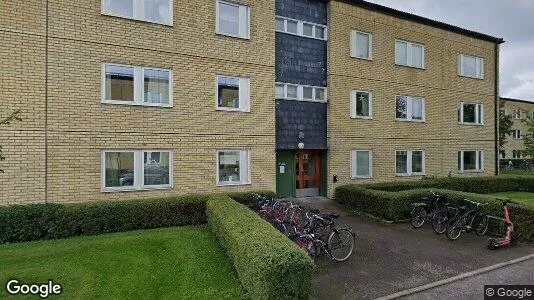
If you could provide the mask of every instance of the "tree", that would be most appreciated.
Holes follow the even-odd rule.
[[[21,121],[20,114],[21,113],[20,110],[17,110],[13,112],[9,116],[2,120],[0,120],[0,126],[3,125],[9,125],[11,122],[16,121]],[[2,147],[0,144],[0,161],[4,161],[5,159],[2,152]],[[0,173],[3,173],[4,171],[0,169]]]
[[[534,119],[528,117],[522,122],[526,124],[528,128],[526,133],[522,136],[524,143],[524,150],[522,150],[522,155],[528,157],[532,159],[534,158]]]
[[[506,138],[507,136],[512,134],[513,130],[512,129],[513,122],[512,117],[511,115],[507,115],[505,111],[505,101],[501,100],[500,99],[499,110],[499,148],[500,150],[504,150],[504,145],[507,143]]]

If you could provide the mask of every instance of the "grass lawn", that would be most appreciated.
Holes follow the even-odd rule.
[[[8,279],[15,278],[24,283],[46,283],[50,279],[62,285],[63,291],[59,298],[154,299],[241,299],[242,290],[232,266],[207,226],[188,226],[181,227],[129,232],[87,237],[79,237],[62,240],[34,242],[6,245],[0,245],[0,298],[8,297],[5,286]]]
[[[534,172],[532,171],[517,170],[514,170],[510,171],[502,171],[501,170],[500,175],[511,175],[513,176],[517,175],[528,176],[534,176]]]
[[[526,192],[501,192],[497,193],[491,194],[498,197],[509,198],[516,201],[516,202],[521,203],[527,206],[534,208],[534,193]]]

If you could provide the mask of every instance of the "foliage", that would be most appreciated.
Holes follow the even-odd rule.
[[[307,299],[311,291],[311,280],[314,264],[306,253],[273,227],[258,216],[245,206],[224,195],[214,196],[208,200],[206,213],[209,225],[226,251],[236,270],[239,278],[248,296],[253,299]]]
[[[20,115],[21,111],[20,110],[16,110],[10,115],[4,119],[2,120],[0,120],[0,126],[3,125],[9,125],[11,122],[16,121],[21,121]],[[0,161],[4,161],[5,159],[2,152],[2,147],[0,144]],[[0,174],[4,172],[1,168],[0,170]]]
[[[522,136],[524,144],[524,148],[521,152],[523,156],[529,157],[534,160],[534,119],[528,118],[528,117],[525,119],[521,121],[526,124],[528,128],[526,133],[522,134]]]
[[[505,101],[501,99],[499,102],[499,148],[500,150],[504,150],[504,146],[506,143],[507,136],[511,135],[513,131],[512,129],[513,123],[512,117],[511,114],[506,115],[505,106]]]

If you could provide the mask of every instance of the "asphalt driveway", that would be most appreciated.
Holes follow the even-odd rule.
[[[529,245],[520,245],[509,248],[491,251],[485,248],[487,237],[477,237],[473,233],[463,234],[457,241],[449,241],[445,235],[436,235],[428,224],[419,229],[413,229],[408,223],[394,224],[383,224],[369,218],[350,215],[343,207],[336,203],[322,198],[314,198],[300,201],[303,206],[319,209],[324,212],[334,212],[341,213],[338,225],[351,227],[356,235],[356,243],[354,253],[347,261],[339,263],[330,260],[328,256],[321,256],[317,261],[318,270],[314,279],[315,299],[372,299],[433,282],[478,269],[534,253],[534,247]]]

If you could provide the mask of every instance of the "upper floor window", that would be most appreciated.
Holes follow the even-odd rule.
[[[102,191],[117,191],[160,188],[172,188],[172,151],[152,150],[106,150],[102,152]]]
[[[367,91],[351,91],[351,118],[372,118],[372,93]]]
[[[423,69],[424,67],[425,57],[424,59],[425,52],[424,45],[405,41],[397,40],[395,44],[395,63],[398,65],[413,67]]]
[[[464,124],[476,124],[480,125],[483,124],[483,106],[480,104],[466,103],[460,102],[458,108],[458,122]]]
[[[250,7],[228,2],[218,0],[216,5],[216,32],[219,34],[246,39],[250,39]]]
[[[217,76],[217,109],[222,110],[228,110],[250,112],[250,79],[246,78],[222,76]]]
[[[351,155],[351,176],[353,179],[358,178],[372,178],[372,151],[368,150],[352,150]]]
[[[419,151],[396,151],[396,175],[401,176],[424,175],[425,171],[425,155],[424,151],[417,150]]]
[[[217,179],[216,181],[217,185],[237,185],[250,184],[250,152],[247,150],[217,150]]]
[[[514,110],[513,111],[513,118],[516,119],[521,119],[521,110],[522,109],[518,108]]]
[[[277,99],[299,100],[302,101],[325,102],[327,101],[327,92],[326,88],[322,87],[308,86],[291,84],[283,83],[276,83],[275,88],[275,95]]]
[[[458,151],[458,170],[461,172],[480,172],[484,170],[484,151]]]
[[[372,34],[363,32],[355,31],[351,31],[351,57],[372,60]]]
[[[479,57],[462,54],[458,54],[458,74],[461,76],[474,78],[483,79],[484,77],[484,59]]]
[[[114,64],[103,64],[102,71],[102,103],[139,105],[172,107],[172,71],[168,70],[145,67]]]
[[[173,20],[173,0],[103,0],[102,4],[102,14],[150,22],[172,26]]]
[[[425,111],[424,98],[418,97],[406,96],[400,95],[396,97],[396,119],[401,120],[419,122],[423,122],[425,119]]]
[[[302,21],[279,16],[276,16],[276,32],[282,32],[300,36],[318,39],[325,40],[327,39],[326,33],[327,31],[326,26],[314,23],[306,22]]]
[[[513,131],[513,135],[515,139],[522,139],[522,135],[521,130],[518,129]]]

